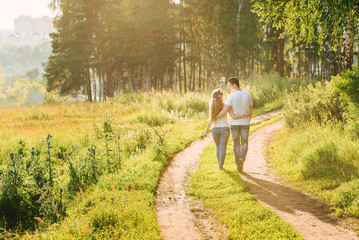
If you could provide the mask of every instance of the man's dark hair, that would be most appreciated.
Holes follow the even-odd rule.
[[[234,84],[238,87],[240,87],[239,83],[239,79],[236,77],[231,77],[228,79],[228,83],[229,82],[233,85]]]

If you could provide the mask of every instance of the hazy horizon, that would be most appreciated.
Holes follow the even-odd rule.
[[[26,0],[16,0],[8,1],[0,0],[4,7],[0,7],[0,30],[14,30],[14,19],[22,15],[28,15],[34,18],[44,16],[54,17],[55,14],[47,7],[51,0],[34,0],[30,1]]]

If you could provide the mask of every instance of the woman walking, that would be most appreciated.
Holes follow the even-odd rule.
[[[229,125],[228,114],[225,114],[222,118],[216,119],[217,114],[223,109],[224,103],[224,95],[222,89],[217,89],[212,92],[210,104],[209,109],[209,117],[206,129],[203,136],[206,136],[211,126],[212,126],[212,136],[215,142],[216,146],[216,153],[218,164],[219,170],[223,169],[224,160],[225,158],[227,145],[230,133]]]
[[[212,92],[211,97],[209,108],[209,117],[206,129],[203,136],[206,136],[211,126],[212,126],[212,136],[215,142],[216,146],[216,154],[218,165],[219,170],[223,169],[224,160],[225,158],[227,145],[230,133],[228,114],[228,112],[219,118],[216,118],[219,112],[221,112],[224,106],[224,94],[221,89],[217,89]],[[232,109],[229,113],[232,119],[239,119],[244,118],[249,116],[247,115],[239,116],[234,114]]]

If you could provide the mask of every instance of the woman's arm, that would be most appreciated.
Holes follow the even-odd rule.
[[[232,109],[228,112],[230,113],[230,117],[233,119],[240,119],[250,117],[250,114],[248,113],[244,115],[235,115],[233,111],[233,109]]]
[[[224,106],[222,110],[218,114],[216,117],[216,119],[222,118],[224,115],[232,109],[232,106],[224,104]]]
[[[205,131],[203,135],[204,138],[207,134],[212,123],[211,117],[209,117],[207,124],[206,130]]]

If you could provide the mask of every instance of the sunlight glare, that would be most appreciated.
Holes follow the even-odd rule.
[[[33,17],[49,16],[53,17],[54,15],[48,7],[51,0],[10,0],[12,1],[4,0],[0,0],[2,4],[0,8],[0,30],[13,30],[14,26],[14,19],[22,15],[29,15]]]

